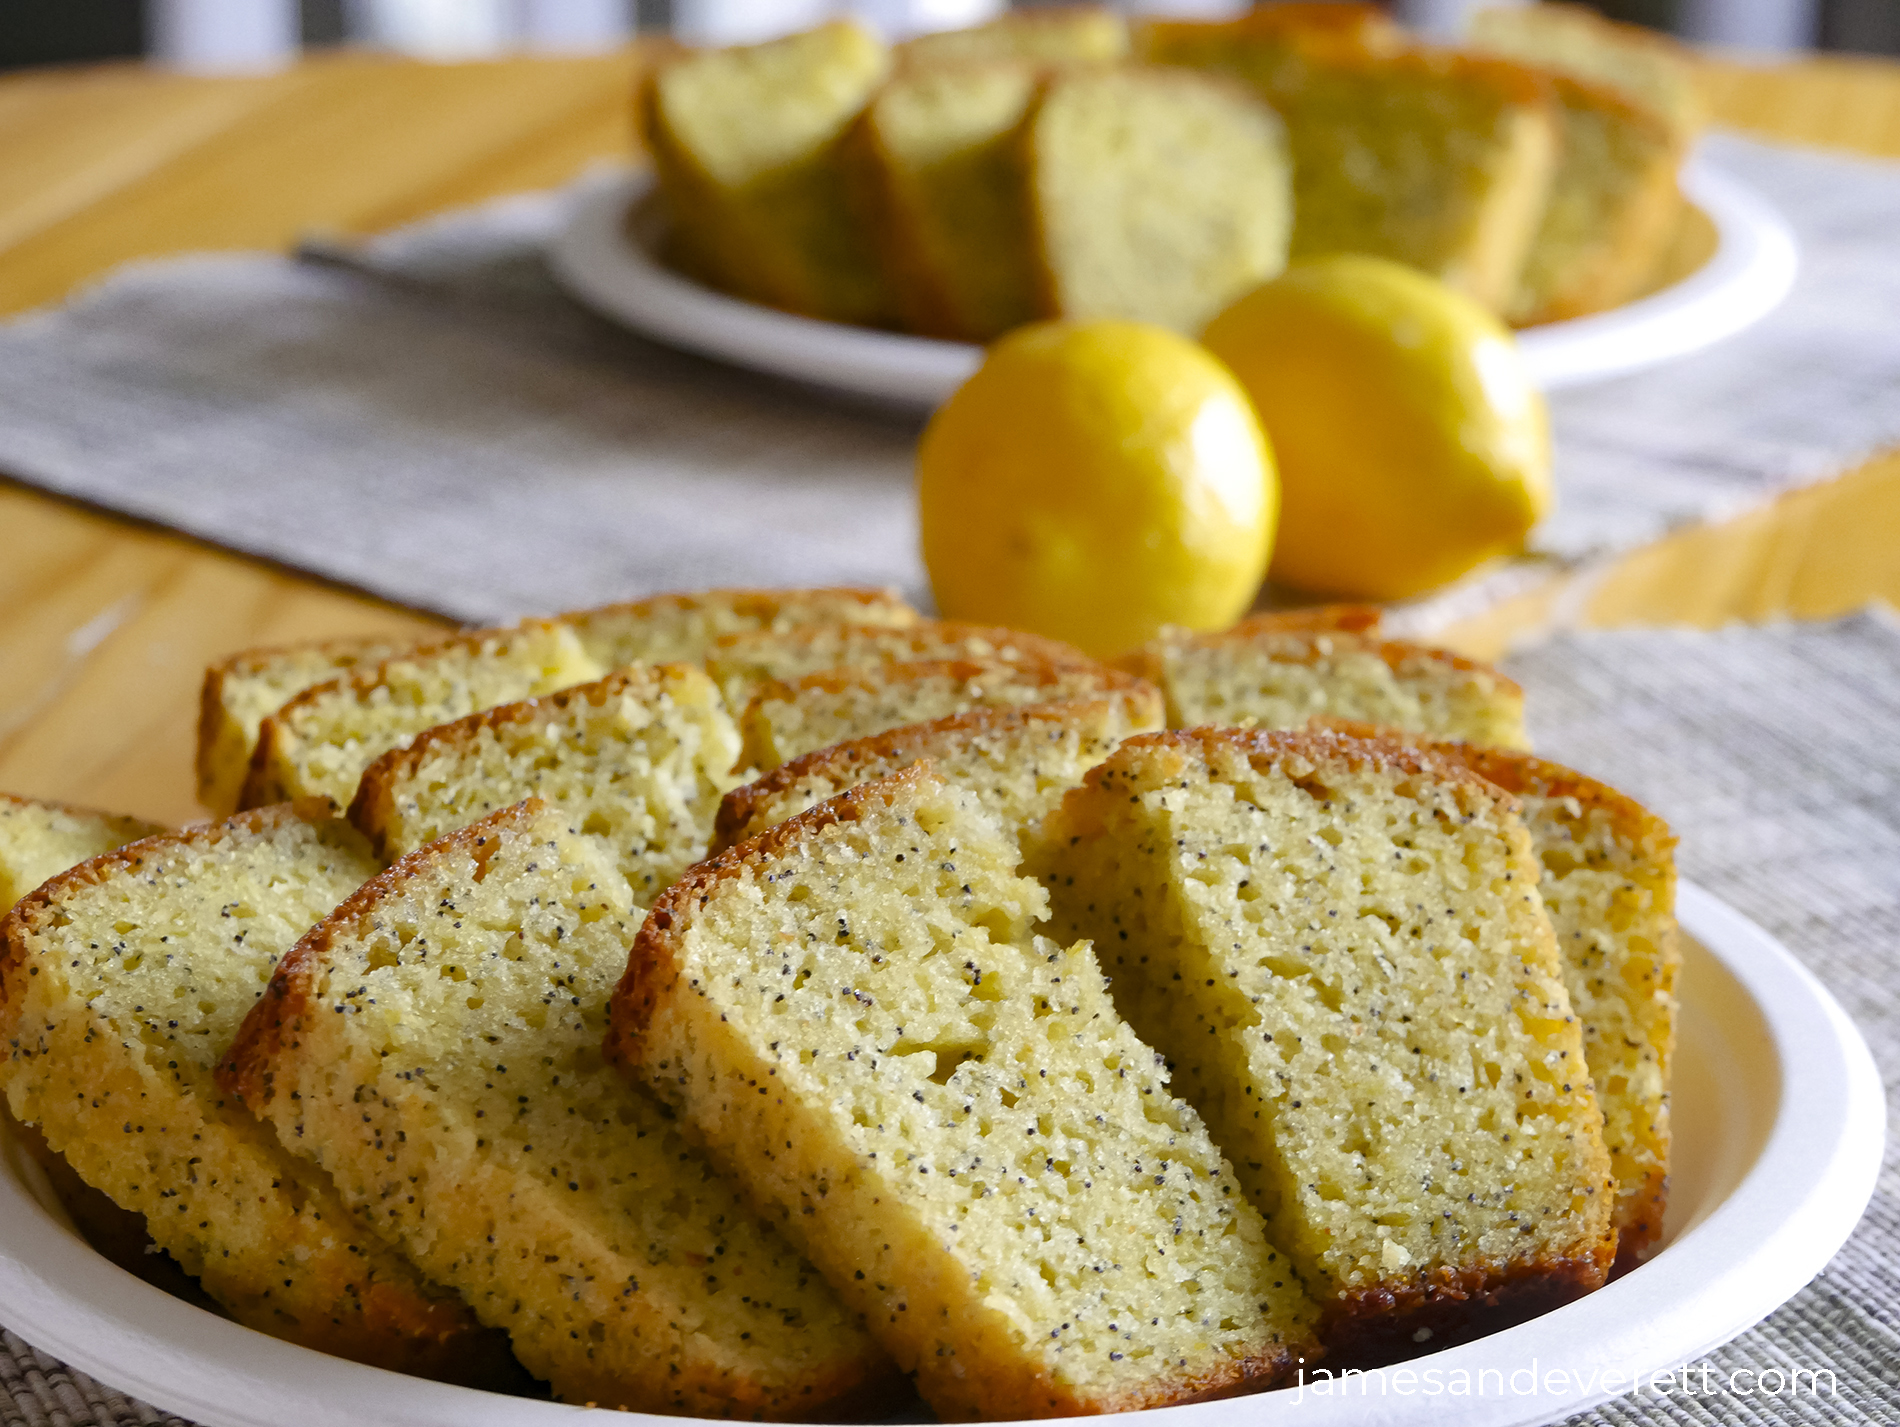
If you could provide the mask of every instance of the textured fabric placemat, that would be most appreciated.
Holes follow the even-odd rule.
[[[373,242],[362,253],[373,274],[259,255],[198,258],[130,267],[68,305],[0,326],[0,472],[452,617],[478,622],[705,584],[893,583],[923,598],[911,496],[911,453],[919,422],[646,344],[584,313],[556,290],[538,255],[572,203],[572,193],[532,196],[455,214]],[[1803,270],[1789,301],[1755,328],[1700,355],[1553,399],[1561,507],[1536,535],[1536,550],[1564,562],[1631,545],[1847,468],[1900,434],[1900,166],[1714,135],[1706,156],[1770,200],[1799,230]],[[1506,580],[1432,606],[1440,621],[1512,588]]]
[[[1715,634],[1669,631],[1569,635],[1519,656],[1508,668],[1524,685],[1539,750],[1617,784],[1668,818],[1680,836],[1680,869],[1780,937],[1831,989],[1870,1040],[1893,1106],[1900,1105],[1900,653],[1900,622],[1888,613],[1870,613],[1829,625],[1738,628]],[[1892,1136],[1872,1207],[1851,1240],[1817,1279],[1766,1322],[1708,1357],[1714,1378],[1691,1378],[1696,1387],[1741,1368],[1832,1372],[1837,1393],[1823,1396],[1653,1395],[1622,1399],[1577,1420],[1628,1427],[1692,1424],[1890,1424],[1900,1419],[1900,1140]],[[0,1427],[118,1427],[162,1418],[29,1349],[8,1333],[0,1353]]]

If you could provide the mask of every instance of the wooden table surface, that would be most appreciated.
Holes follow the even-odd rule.
[[[123,261],[195,250],[286,247],[307,231],[363,234],[501,194],[563,183],[590,164],[633,155],[627,102],[635,54],[437,66],[362,54],[332,54],[269,77],[196,78],[120,66],[0,77],[0,314],[55,303]],[[199,683],[205,663],[236,648],[321,635],[431,629],[430,619],[242,557],[0,481],[0,788],[181,822],[198,816],[190,765]],[[1900,604],[1900,451],[1727,524],[1674,535],[1576,583],[1543,589],[1453,631],[1450,642],[1483,655],[1555,615],[1586,624],[1689,623],[1835,614],[1880,596]],[[1900,65],[1819,58],[1767,70],[1709,62],[1707,81],[1718,122],[1775,137],[1900,157]]]

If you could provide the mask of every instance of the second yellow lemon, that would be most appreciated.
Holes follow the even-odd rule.
[[[1246,610],[1261,582],[1273,537],[1277,499],[1271,454],[1246,395],[1231,373],[1197,344],[1159,327],[1124,321],[1044,322],[1017,330],[993,346],[980,369],[933,418],[919,447],[918,470],[923,552],[940,612],[947,616],[1010,625],[1069,641],[1100,657],[1122,652],[1152,637],[1164,623],[1206,629],[1225,627]]]
[[[1508,330],[1482,307],[1414,269],[1373,257],[1343,256],[1300,264],[1240,300],[1209,324],[1202,341],[1237,374],[1255,403],[1278,457],[1283,505],[1272,570],[1275,580],[1316,594],[1389,600],[1421,593],[1515,548],[1552,502],[1547,412]]]

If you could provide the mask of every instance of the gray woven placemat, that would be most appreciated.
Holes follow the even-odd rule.
[[[1831,624],[1730,629],[1716,634],[1676,631],[1575,634],[1557,639],[1513,659],[1509,670],[1525,684],[1540,750],[1615,783],[1668,817],[1681,837],[1681,870],[1778,935],[1831,989],[1868,1036],[1887,1085],[1890,1107],[1900,1101],[1900,756],[1900,623],[1889,613],[1872,612]],[[1900,1419],[1900,1141],[1890,1135],[1887,1160],[1869,1212],[1850,1242],[1815,1281],[1769,1320],[1709,1357],[1710,1374],[1687,1379],[1691,1389],[1770,1368],[1832,1374],[1834,1392],[1800,1396],[1739,1395],[1729,1391],[1620,1399],[1578,1421],[1632,1427],[1709,1423],[1787,1424],[1892,1423]],[[37,1353],[7,1333],[0,1354],[0,1427],[119,1427],[168,1420]]]
[[[561,224],[569,196],[551,193],[460,212],[366,245],[356,272],[263,255],[230,255],[134,265],[64,307],[0,325],[0,473],[457,618],[475,621],[588,605],[664,589],[726,584],[893,583],[924,597],[910,479],[917,419],[855,408],[796,386],[674,353],[610,328],[561,296],[540,262],[537,246]],[[1563,562],[1621,549],[1849,467],[1900,435],[1900,165],[1713,135],[1707,157],[1769,199],[1798,230],[1803,269],[1788,302],[1745,334],[1652,371],[1554,397],[1560,507],[1533,537],[1536,551]],[[1463,602],[1436,600],[1425,622],[1442,622],[1515,586],[1482,580]]]

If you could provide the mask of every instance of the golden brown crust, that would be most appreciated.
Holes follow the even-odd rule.
[[[259,1115],[272,1098],[274,1057],[290,1046],[300,1019],[312,1002],[312,994],[321,961],[340,927],[371,910],[400,886],[413,868],[438,859],[448,850],[465,850],[478,865],[487,863],[502,827],[524,827],[548,807],[540,798],[528,798],[406,856],[362,886],[300,940],[281,958],[266,988],[252,1008],[214,1074],[217,1085]]]
[[[759,813],[804,778],[866,762],[895,762],[908,754],[922,760],[945,736],[998,734],[1039,723],[1062,724],[1114,702],[1145,712],[1156,724],[1163,720],[1160,692],[1144,681],[1131,676],[1124,692],[1006,708],[979,708],[809,752],[724,795],[716,815],[710,854],[716,854],[738,843]]]

